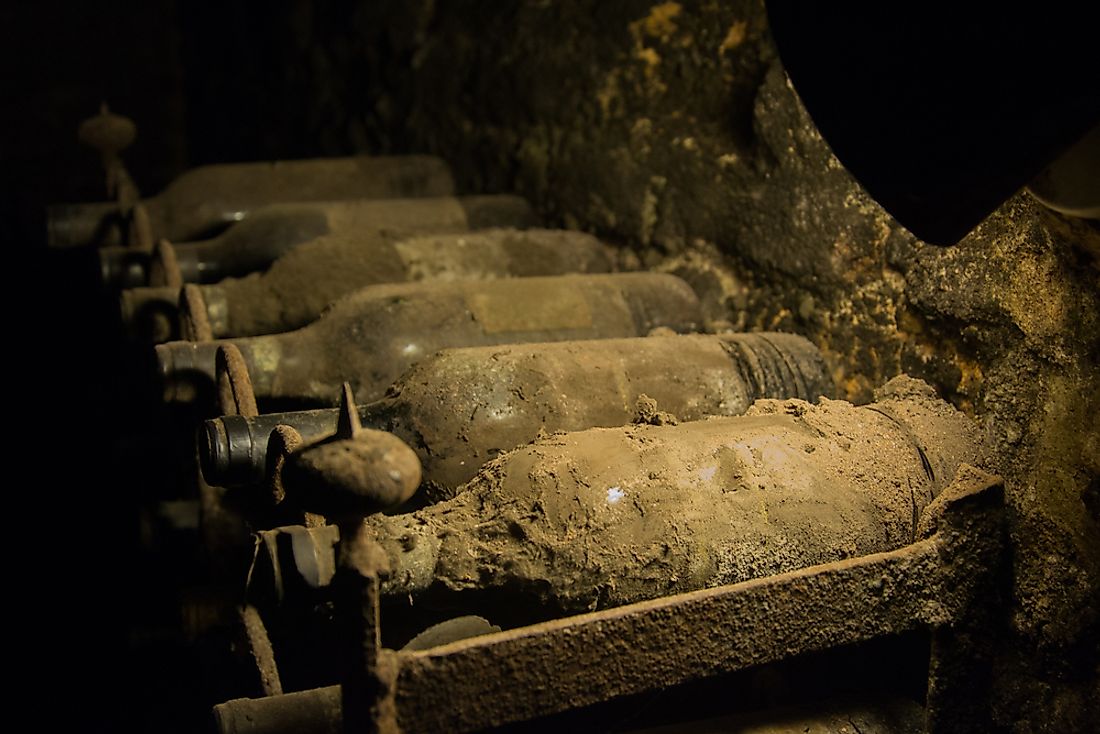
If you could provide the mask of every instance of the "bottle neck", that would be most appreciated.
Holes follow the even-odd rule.
[[[177,341],[155,346],[158,375],[162,389],[162,399],[168,403],[190,403],[203,402],[210,404],[214,402],[216,380],[215,361],[218,342],[199,342]]]
[[[98,257],[101,283],[108,288],[130,289],[148,286],[151,261],[151,255],[147,252],[139,251],[119,245],[100,247],[96,257]]]
[[[279,424],[291,427],[300,435],[304,444],[309,444],[334,435],[337,429],[338,409],[318,409],[314,410],[263,414],[252,417],[234,415],[224,416],[206,421],[203,426],[200,447],[200,460],[204,476],[209,483],[216,486],[234,487],[260,483],[266,478],[268,445],[272,433]],[[379,416],[380,410],[377,404],[359,406],[360,421],[364,428],[383,429],[385,423]]]
[[[47,208],[47,230],[48,246],[60,249],[93,245],[121,245],[123,241],[123,221],[116,202],[96,202],[52,205]]]
[[[285,385],[297,385],[307,376],[311,363],[323,358],[313,347],[314,340],[305,329],[285,334],[261,336],[227,340],[238,346],[246,363],[254,392],[258,399],[277,399],[286,396]]]
[[[156,345],[155,352],[158,373],[163,391],[163,401],[171,403],[196,403],[215,404],[217,377],[216,364],[218,348],[227,343],[235,344],[240,350],[244,359],[257,397],[271,397],[276,393],[284,372],[291,372],[296,360],[282,360],[289,335],[274,335],[242,339],[207,341],[178,341]]]
[[[160,344],[178,338],[179,296],[179,289],[168,287],[140,287],[123,290],[119,301],[120,314],[123,325],[129,335],[134,339],[144,343]]]
[[[290,600],[290,595],[305,588],[321,589],[329,585],[334,575],[336,558],[335,548],[340,538],[340,529],[335,525],[325,525],[318,527],[288,526],[260,532],[257,559],[250,582],[249,597],[279,603]],[[424,592],[432,585],[442,545],[438,527],[417,522],[413,514],[390,516],[378,514],[364,520],[372,538],[381,545],[391,560],[390,580],[383,582],[382,592],[395,597]]]
[[[178,268],[180,280],[184,283],[195,283],[199,284],[213,282],[219,278],[211,279],[207,272],[208,268],[204,267],[203,255],[205,250],[209,249],[211,242],[216,242],[218,237],[211,241],[185,242],[173,243],[175,258],[174,267]]]
[[[199,286],[208,319],[214,338],[226,338],[234,335],[230,327],[229,301],[224,287],[217,284]]]
[[[213,238],[176,244],[177,257],[184,282],[212,284],[225,278],[239,276],[265,269],[278,258],[298,245],[329,233],[331,228],[328,204],[316,204],[288,205],[266,208],[244,218]]]
[[[385,595],[402,597],[415,596],[425,592],[438,580],[436,572],[444,545],[442,537],[446,534],[433,523],[422,522],[418,512],[394,516],[374,515],[365,520],[373,538],[379,543],[389,557],[391,572],[389,578],[382,582],[382,591]],[[465,524],[460,520],[459,526]]]

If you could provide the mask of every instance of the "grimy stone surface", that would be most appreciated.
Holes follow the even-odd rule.
[[[713,328],[788,330],[807,336],[823,349],[843,398],[869,402],[873,388],[902,371],[924,379],[983,425],[987,449],[1006,478],[1012,555],[997,656],[992,723],[1019,731],[1084,731],[1097,717],[1097,606],[1100,584],[1100,237],[1096,228],[1049,213],[1021,192],[955,248],[939,249],[912,238],[857,186],[824,144],[782,72],[759,1],[643,2],[611,0],[434,3],[430,0],[358,2],[339,5],[295,3],[287,14],[287,99],[295,99],[290,127],[309,131],[326,151],[421,152],[445,156],[464,192],[515,191],[529,198],[548,223],[589,231],[619,245],[620,266],[677,272],[698,290]]]

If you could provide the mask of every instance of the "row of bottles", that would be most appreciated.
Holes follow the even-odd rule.
[[[219,166],[189,172],[161,194],[142,202],[158,241],[151,249],[118,246],[96,207],[52,212],[51,235],[58,246],[98,240],[102,282],[119,288],[123,322],[151,339],[160,400],[189,404],[204,418],[196,437],[203,522],[235,515],[225,526],[254,564],[237,568],[225,555],[213,562],[238,583],[248,577],[248,600],[273,616],[295,588],[313,590],[306,604],[325,598],[341,529],[349,528],[348,512],[375,512],[358,523],[383,550],[391,570],[382,588],[386,612],[478,614],[506,627],[740,581],[895,548],[914,541],[919,515],[965,463],[980,463],[976,426],[918,382],[899,377],[867,407],[836,401],[829,368],[816,346],[793,333],[707,334],[700,300],[686,281],[665,272],[617,272],[611,248],[589,234],[540,229],[527,202],[516,196],[455,196],[450,171],[436,158],[406,157]],[[292,615],[288,635],[302,634]]]
[[[319,318],[323,310],[342,297],[368,285],[423,280],[487,279],[509,277],[610,272],[613,265],[607,247],[593,236],[577,232],[542,229],[495,228],[455,233],[438,233],[403,238],[379,232],[377,236],[356,232],[325,235],[304,243],[275,260],[267,270],[196,287],[213,337],[239,337],[278,333],[300,328]],[[131,332],[156,342],[167,341],[178,315],[179,287],[149,287],[124,290],[119,298],[123,322]],[[157,324],[163,318],[169,325]]]

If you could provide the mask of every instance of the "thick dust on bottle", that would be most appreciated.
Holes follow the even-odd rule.
[[[951,481],[960,463],[980,464],[978,427],[915,380],[899,377],[886,387],[875,404],[857,408],[845,402],[759,401],[745,417],[719,418],[673,426],[637,426],[553,435],[504,455],[485,466],[457,498],[404,516],[374,516],[366,520],[389,554],[394,573],[384,588],[393,599],[412,598],[416,604],[466,610],[505,623],[571,614],[786,572],[804,567],[894,549],[914,541],[920,511]]]

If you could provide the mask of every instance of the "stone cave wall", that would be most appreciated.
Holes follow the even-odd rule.
[[[1062,218],[1019,193],[959,245],[945,249],[923,244],[905,231],[855,184],[822,141],[783,74],[759,0],[679,2],[569,0],[348,2],[335,7],[302,1],[286,3],[289,44],[285,53],[292,115],[326,152],[435,152],[451,162],[465,191],[517,191],[530,199],[549,224],[590,231],[620,246],[620,266],[676,272],[693,284],[705,300],[711,328],[787,330],[808,336],[824,350],[843,398],[865,403],[876,386],[902,371],[926,380],[984,426],[991,461],[1006,478],[1011,558],[993,704],[996,723],[1020,731],[1085,731],[1097,717],[1097,609],[1100,575],[1100,236],[1096,227]]]

